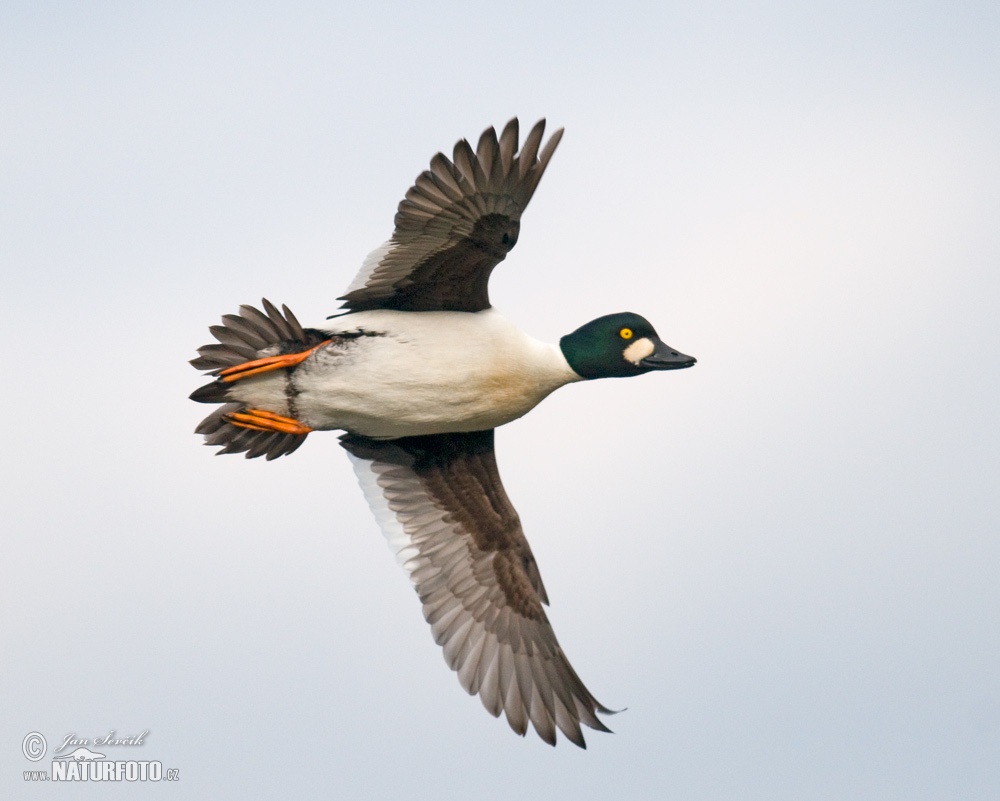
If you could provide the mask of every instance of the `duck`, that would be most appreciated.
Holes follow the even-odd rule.
[[[489,275],[518,242],[521,218],[562,137],[560,128],[544,144],[545,119],[535,124],[519,147],[519,119],[513,118],[498,135],[492,126],[482,133],[475,148],[462,138],[450,157],[437,153],[399,202],[391,238],[371,253],[344,294],[339,311],[314,327],[303,326],[289,309],[264,299],[261,306],[244,305],[209,329],[217,342],[201,347],[191,364],[212,379],[189,396],[196,402],[218,405],[195,429],[219,453],[272,460],[295,452],[314,431],[337,431],[379,525],[415,588],[433,636],[463,688],[522,737],[530,725],[544,742],[556,745],[557,731],[576,746],[587,747],[581,726],[609,733],[599,715],[615,714],[590,693],[564,654],[545,612],[549,599],[516,511],[502,485],[495,457],[495,429],[523,416],[555,390],[571,383],[689,368],[697,361],[664,343],[646,318],[628,311],[593,319],[552,344],[537,340],[503,317],[489,302]]]

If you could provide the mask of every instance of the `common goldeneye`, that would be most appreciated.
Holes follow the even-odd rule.
[[[273,459],[296,450],[313,430],[339,430],[367,498],[393,550],[412,579],[434,637],[464,688],[497,717],[502,710],[514,732],[525,734],[529,720],[542,739],[555,745],[557,727],[572,742],[585,748],[580,724],[608,732],[596,713],[612,713],[587,690],[567,660],[543,611],[548,598],[519,519],[501,484],[494,456],[494,428],[523,416],[555,389],[576,381],[690,367],[696,360],[667,346],[644,317],[628,312],[599,317],[550,345],[531,338],[491,308],[488,295],[489,274],[517,243],[520,219],[564,132],[558,129],[541,149],[545,120],[536,123],[518,152],[518,120],[513,118],[498,137],[491,127],[482,134],[475,151],[465,139],[456,144],[451,161],[439,152],[399,205],[392,238],[368,256],[343,298],[342,312],[315,327],[303,327],[291,312],[263,300],[263,311],[247,305],[209,329],[219,342],[202,347],[192,364],[216,377],[191,395],[195,401],[222,404],[195,430],[220,452]]]

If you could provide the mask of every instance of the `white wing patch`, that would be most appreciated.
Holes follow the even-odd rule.
[[[413,571],[407,566],[411,559],[419,554],[395,513],[391,508],[378,482],[379,476],[376,467],[393,467],[357,457],[348,452],[348,456],[352,464],[366,499],[379,527],[386,539],[399,564],[412,576]],[[413,480],[420,483],[414,475]]]
[[[385,258],[393,249],[397,247],[397,243],[389,239],[366,256],[359,271],[346,290],[344,294],[348,294],[356,290],[365,288],[369,279]]]

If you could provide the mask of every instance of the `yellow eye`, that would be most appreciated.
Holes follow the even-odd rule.
[[[632,329],[626,327],[621,329],[619,333],[622,339],[627,340],[631,339],[633,337],[633,333]]]

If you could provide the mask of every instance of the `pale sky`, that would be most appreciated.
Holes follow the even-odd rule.
[[[534,3],[286,3],[60,4],[7,1],[0,12],[0,251],[6,362],[3,466],[4,556],[0,565],[0,796],[7,798],[333,798],[454,799],[995,799],[1000,793],[1000,321],[1000,8],[994,3],[580,3],[557,12]],[[219,317],[266,295],[314,325],[330,314],[367,253],[390,235],[396,204],[433,154],[518,114],[525,129],[541,116],[567,132],[523,220],[519,245],[493,275],[493,303],[532,335],[552,341],[598,315],[630,309],[647,317],[669,344],[700,359],[694,370],[570,386],[497,434],[498,462],[552,598],[550,617],[572,663],[598,700],[625,711],[607,720],[615,734],[589,733],[587,751],[519,738],[460,689],[423,621],[418,600],[378,531],[334,434],[314,435],[294,456],[272,463],[214,456],[191,431],[206,411],[186,399],[201,377],[187,363]],[[118,747],[114,758],[157,760],[180,771],[179,782],[120,786],[28,784],[20,744],[28,732],[42,732],[52,750],[68,733],[89,737],[150,731],[142,747]]]

